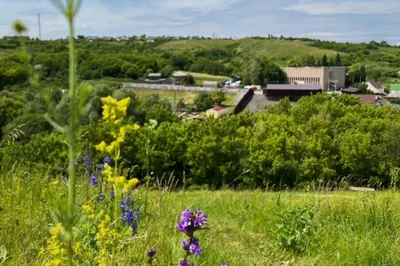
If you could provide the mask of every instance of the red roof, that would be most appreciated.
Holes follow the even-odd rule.
[[[217,106],[212,109],[218,112],[224,110],[224,108],[220,106]]]
[[[360,99],[363,104],[376,104],[377,99],[376,95],[370,94],[359,94],[361,95],[357,95]]]

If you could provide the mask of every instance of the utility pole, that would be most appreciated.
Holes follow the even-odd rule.
[[[41,39],[41,20],[40,13],[38,13],[38,35],[40,41]]]

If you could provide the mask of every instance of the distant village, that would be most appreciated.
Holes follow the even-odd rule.
[[[285,84],[268,84],[264,87],[257,85],[243,86],[240,77],[233,77],[223,82],[211,81],[204,81],[202,86],[189,85],[182,82],[190,76],[190,73],[181,71],[174,72],[171,77],[162,77],[161,73],[151,73],[146,77],[139,80],[134,83],[124,83],[122,87],[131,88],[137,88],[199,92],[204,91],[210,92],[216,89],[221,89],[228,93],[236,93],[239,95],[235,109],[227,109],[220,106],[217,106],[208,110],[205,115],[217,118],[230,113],[238,113],[246,109],[255,112],[265,110],[266,106],[275,104],[284,98],[289,98],[290,101],[294,102],[305,96],[310,96],[319,93],[325,93],[338,95],[343,94],[349,94],[360,98],[361,104],[380,105],[378,106],[391,105],[395,107],[400,107],[400,84],[391,84],[388,86],[384,86],[373,79],[368,80],[363,83],[365,89],[361,91],[358,88],[345,86],[346,73],[346,67],[287,67],[282,69],[286,73],[287,81]],[[187,116],[190,119],[202,119],[202,115],[194,110]],[[186,117],[187,113],[185,112],[181,117]]]

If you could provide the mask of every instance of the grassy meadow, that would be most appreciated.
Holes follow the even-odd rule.
[[[307,193],[286,191],[281,193],[256,191],[174,191],[160,185],[158,189],[154,188],[150,193],[146,210],[140,223],[137,236],[128,240],[127,250],[116,255],[116,265],[145,265],[145,253],[150,247],[158,250],[154,265],[175,265],[184,255],[179,241],[185,237],[175,228],[180,214],[183,209],[199,207],[208,215],[208,229],[196,233],[203,249],[203,256],[192,260],[197,265],[220,265],[223,261],[236,266],[255,265],[400,265],[399,231],[400,221],[400,195],[395,192],[311,192]],[[63,201],[67,192],[66,184],[60,179],[49,179],[38,172],[16,172],[0,178],[0,251],[0,261],[5,265],[45,265],[48,257],[40,255],[40,249],[45,246],[48,235],[49,224],[54,224],[53,220],[58,203]],[[94,198],[97,192],[90,188],[87,180],[78,179],[77,208]],[[133,196],[133,202],[144,206],[144,189],[140,186]],[[83,215],[80,210],[77,220]],[[108,198],[104,202],[95,204],[107,204]]]

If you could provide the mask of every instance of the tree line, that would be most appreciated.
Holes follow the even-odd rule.
[[[175,176],[180,183],[195,186],[205,186],[216,189],[224,187],[241,188],[304,188],[321,185],[335,187],[345,184],[380,186],[387,186],[395,178],[392,173],[400,166],[400,142],[398,137],[400,133],[400,110],[389,106],[379,107],[361,104],[358,98],[349,95],[335,96],[322,94],[303,98],[294,105],[286,99],[260,113],[246,112],[217,119],[210,118],[202,121],[181,121],[173,112],[171,105],[156,96],[139,97],[131,90],[112,90],[102,85],[93,91],[91,108],[82,122],[78,141],[82,152],[76,161],[81,163],[83,151],[88,148],[95,161],[100,161],[103,155],[95,152],[94,145],[110,138],[108,128],[100,121],[101,113],[100,98],[110,94],[117,98],[129,97],[133,100],[128,110],[128,120],[141,125],[141,129],[128,135],[124,144],[121,148],[124,167],[131,170],[134,175],[142,178],[148,171],[153,173],[153,180],[166,174]],[[67,148],[63,141],[61,134],[52,131],[40,112],[43,107],[38,99],[34,100],[36,106],[25,106],[26,100],[14,96],[2,94],[0,108],[6,106],[8,120],[3,122],[3,137],[1,143],[1,166],[3,171],[7,171],[16,163],[21,167],[50,167],[56,173],[67,167]],[[55,93],[51,97],[57,103],[52,107],[59,112],[51,112],[55,120],[63,121],[63,117],[57,117],[69,100]],[[9,134],[22,123],[24,134],[10,142]],[[158,126],[154,127],[147,125],[150,119],[158,120]],[[31,108],[36,108],[35,114]],[[39,97],[34,95],[25,97]]]

